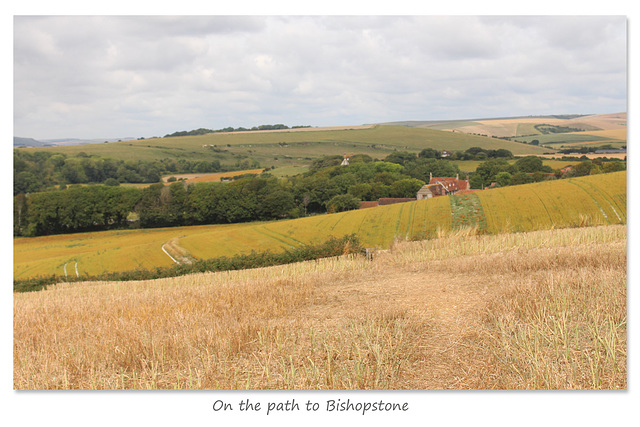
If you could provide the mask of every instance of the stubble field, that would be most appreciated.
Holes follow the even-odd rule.
[[[370,261],[356,255],[254,270],[200,274],[152,281],[60,284],[45,291],[14,295],[14,389],[503,389],[626,389],[626,226],[616,225],[513,234],[475,235],[469,228],[426,241],[397,243]]]

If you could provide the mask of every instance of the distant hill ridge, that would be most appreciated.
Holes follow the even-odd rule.
[[[50,144],[30,138],[16,137],[14,135],[14,144],[13,142],[14,147],[40,147],[49,146]]]
[[[545,115],[535,116],[531,115],[527,116],[493,117],[484,118],[462,119],[438,120],[430,120],[422,121],[418,120],[400,121],[377,123],[383,125],[417,126],[429,125],[433,125],[453,123],[479,121],[502,120],[529,119],[562,119],[566,120],[589,116],[589,114],[565,114],[561,115]]]

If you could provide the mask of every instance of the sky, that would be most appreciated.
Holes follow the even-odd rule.
[[[150,137],[199,128],[249,127],[270,124],[325,126],[354,125],[407,120],[444,120],[558,114],[600,114],[627,111],[627,17],[621,16],[181,16],[17,16],[13,20],[13,86],[14,136],[42,139]]]

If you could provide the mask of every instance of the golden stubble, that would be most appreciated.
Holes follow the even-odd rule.
[[[361,389],[626,388],[626,230],[624,225],[485,236],[463,231],[420,242],[395,242],[389,251],[379,251],[370,263],[362,257],[349,256],[253,270],[201,274],[144,282],[103,282],[64,284],[36,293],[14,294],[14,388],[19,389]]]

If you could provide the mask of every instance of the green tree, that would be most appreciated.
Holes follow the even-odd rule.
[[[390,186],[389,193],[390,197],[399,198],[415,198],[417,193],[420,188],[425,185],[424,181],[413,178],[409,178],[407,179],[403,179],[395,182]]]
[[[611,162],[607,162],[603,163],[602,167],[602,171],[603,173],[607,173],[625,170],[626,168],[625,163],[620,161],[613,161]]]
[[[469,182],[470,188],[475,189],[483,189],[485,185],[484,182],[484,178],[480,175],[476,173],[469,176]]]
[[[404,165],[409,162],[417,160],[417,154],[406,151],[397,151],[387,156],[384,160],[385,162],[394,163],[401,165]]]
[[[278,219],[287,217],[296,206],[293,194],[290,192],[278,189],[265,195],[260,202],[257,209],[258,219],[262,219],[266,220],[271,219]]]
[[[480,164],[476,169],[475,175],[482,177],[482,187],[488,187],[491,183],[496,181],[497,174],[501,172],[508,172],[512,174],[518,171],[515,166],[510,164],[506,159],[493,159],[492,160],[488,160]],[[478,178],[474,178],[474,183],[478,184]]]
[[[335,196],[328,201],[326,205],[327,212],[331,213],[340,212],[351,210],[358,209],[360,205],[360,200],[350,194],[342,194]]]
[[[359,183],[352,185],[347,192],[360,200],[366,200],[368,201],[372,200],[373,193],[373,189],[371,184],[367,183]]]
[[[505,171],[506,172],[499,172],[496,176],[496,180],[497,184],[501,187],[505,187],[510,185],[512,176],[510,173]]]
[[[533,182],[533,177],[524,172],[518,171],[511,176],[511,185],[518,185],[525,184]]]
[[[527,173],[532,173],[543,170],[543,163],[542,159],[536,156],[526,156],[526,157],[518,159],[515,163],[517,170]]]
[[[419,158],[428,158],[433,159],[440,158],[440,152],[432,148],[424,148],[418,155]]]

